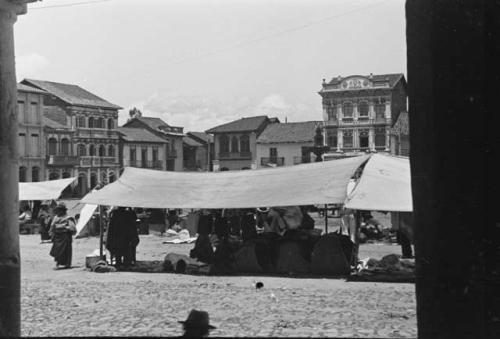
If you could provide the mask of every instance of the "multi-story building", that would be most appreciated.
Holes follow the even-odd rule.
[[[160,118],[146,117],[135,117],[126,122],[122,127],[133,128],[139,128],[144,129],[152,133],[158,137],[166,141],[165,155],[166,167],[165,167],[167,171],[183,171],[183,127],[170,126],[161,119]]]
[[[119,155],[121,167],[134,167],[161,170],[165,170],[166,166],[165,155],[166,157],[167,142],[163,139],[145,129],[139,128],[123,127],[119,127],[118,130],[121,134],[120,139]]]
[[[212,169],[213,151],[213,138],[211,135],[201,132],[187,132],[185,137],[183,138],[184,148],[184,170],[191,171],[209,171]]]
[[[18,121],[19,169],[19,182],[35,182],[45,180],[45,156],[46,152],[44,139],[43,118],[43,101],[47,93],[41,89],[23,84],[17,84]]]
[[[405,156],[409,156],[410,151],[410,147],[409,134],[410,133],[409,120],[408,112],[401,112],[397,120],[394,124],[391,129],[391,154]]]
[[[47,170],[47,179],[50,180],[73,177],[78,176],[78,172],[77,167],[79,164],[78,156],[75,155],[74,144],[74,138],[75,130],[65,125],[63,125],[44,116],[43,120],[46,146],[47,152],[46,164]]]
[[[81,196],[101,182],[105,183],[114,181],[119,176],[119,161],[118,156],[119,134],[116,129],[117,125],[118,111],[122,108],[95,95],[76,85],[29,79],[23,79],[22,84],[42,89],[51,95],[44,96],[44,115],[48,118],[71,130],[74,130],[73,141],[69,146],[73,148],[68,154],[77,155],[79,161],[75,171],[78,175],[77,191]],[[66,146],[63,143],[64,138],[56,139],[48,142],[57,152],[57,157],[53,158],[53,166],[70,166],[66,163],[73,161],[65,157],[64,152]]]
[[[257,146],[256,140],[269,124],[279,122],[276,118],[270,118],[266,116],[255,116],[242,118],[222,125],[216,126],[204,132],[214,135],[214,150],[213,171],[234,170],[257,169],[257,156],[256,152]]]
[[[269,124],[260,135],[257,139],[257,145],[256,149],[257,155],[257,167],[289,166],[304,163],[308,163],[315,160],[315,156],[313,152],[314,138],[316,132],[316,128],[324,124],[319,121],[307,121],[305,122],[279,123]]]
[[[403,74],[389,74],[375,75],[371,74],[367,76],[356,75],[345,77],[335,77],[328,83],[323,80],[322,88],[319,92],[322,98],[323,110],[323,118],[325,125],[325,144],[330,147],[330,156],[339,156],[354,155],[360,152],[390,152],[390,133],[391,127],[401,112],[406,111],[407,94],[406,89],[406,81]]]

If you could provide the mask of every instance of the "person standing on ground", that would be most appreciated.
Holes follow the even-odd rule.
[[[106,242],[106,248],[110,253],[111,259],[115,258],[115,266],[121,266],[128,259],[130,248],[128,241],[129,237],[128,235],[127,212],[125,207],[119,207],[111,213],[108,226]]]
[[[40,210],[38,214],[38,220],[40,224],[40,228],[41,242],[42,243],[45,241],[51,240],[51,238],[49,234],[50,227],[51,225],[52,217],[51,213],[47,204],[43,204],[40,206]]]
[[[67,215],[67,209],[65,204],[61,202],[54,209],[55,216],[52,221],[49,233],[53,240],[53,244],[50,253],[54,258],[56,265],[55,269],[70,268],[72,259],[72,237],[76,232],[76,227],[74,219]]]
[[[129,208],[126,211],[126,225],[128,237],[127,240],[129,251],[128,249],[127,256],[125,259],[125,264],[132,264],[132,265],[136,263],[136,248],[140,241],[137,228],[137,216],[133,209]]]

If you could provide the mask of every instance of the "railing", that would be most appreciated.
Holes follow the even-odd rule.
[[[110,129],[98,128],[89,128],[77,127],[76,132],[76,136],[81,137],[102,138],[108,138],[114,136],[115,136],[117,139],[119,135],[117,130],[113,129],[109,130]]]
[[[220,152],[218,155],[218,159],[251,159],[252,157],[252,153],[250,152]]]
[[[311,157],[309,156],[295,156],[294,159],[294,165],[300,164],[303,163],[310,163],[311,161]]]
[[[116,165],[118,160],[114,157],[109,157],[89,156],[80,156],[80,166],[97,166]]]
[[[173,158],[177,158],[177,150],[168,150],[167,153],[167,158],[171,159]]]
[[[80,163],[79,162],[78,156],[60,155],[49,155],[46,157],[47,161],[47,165],[50,166],[76,166]]]
[[[262,157],[261,160],[261,165],[263,166],[267,166],[271,164],[273,164],[279,166],[284,166],[284,157]]]
[[[143,168],[152,169],[161,169],[162,165],[161,161],[157,160],[130,160],[126,159],[128,160],[124,160],[124,166],[129,167]]]

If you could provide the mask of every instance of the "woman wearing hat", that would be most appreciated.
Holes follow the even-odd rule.
[[[64,203],[60,202],[54,209],[55,216],[52,221],[51,228],[49,232],[53,240],[53,244],[49,255],[53,256],[56,262],[56,269],[67,268],[71,268],[72,252],[72,235],[76,234],[76,227],[74,219],[67,215],[67,209]]]
[[[184,330],[184,337],[203,337],[208,336],[209,330],[217,328],[209,324],[209,316],[207,312],[195,310],[193,309],[189,314],[187,319],[184,321],[179,321],[179,323],[183,324]]]

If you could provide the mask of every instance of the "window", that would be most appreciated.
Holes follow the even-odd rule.
[[[331,134],[329,134],[327,138],[327,144],[328,146],[336,148],[337,146],[337,135]]]
[[[359,147],[362,148],[368,148],[369,146],[369,140],[368,131],[366,131],[362,130],[364,131],[359,131]]]
[[[229,153],[229,138],[225,135],[221,135],[219,139],[219,144],[220,152],[223,153]]]
[[[39,148],[39,135],[37,134],[32,134],[31,136],[31,140],[29,154],[36,157],[40,155]]]
[[[79,144],[77,150],[77,155],[80,156],[86,156],[86,148],[84,144]]]
[[[97,185],[97,175],[95,173],[91,173],[90,181],[90,185],[92,189]]]
[[[114,157],[115,155],[114,149],[113,145],[109,145],[108,148],[108,156],[110,157]]]
[[[100,145],[99,148],[98,153],[100,157],[104,157],[106,154],[105,147],[104,145]]]
[[[55,172],[51,172],[49,175],[49,180],[55,180],[59,179],[59,174]]]
[[[70,149],[69,140],[65,138],[61,140],[61,155],[69,155],[70,153]]]
[[[359,117],[367,118],[368,117],[369,107],[368,103],[365,101],[363,101],[359,103],[358,107]]]
[[[56,155],[57,153],[57,139],[53,138],[50,138],[48,141],[48,155]]]
[[[376,118],[377,120],[386,118],[385,117],[385,100],[381,99],[377,100],[374,107]]]
[[[232,153],[236,153],[239,152],[239,141],[237,137],[235,136],[234,135],[231,139],[231,151]]]
[[[157,160],[158,162],[158,148],[154,147],[156,148],[153,148],[152,153],[152,160],[156,162]]]
[[[22,156],[26,156],[26,135],[24,134],[19,134],[19,155]]]
[[[100,128],[105,128],[105,123],[104,118],[99,118],[97,121],[97,126],[95,127]]]
[[[40,181],[40,168],[38,167],[33,167],[32,170],[32,182],[36,182]]]
[[[142,168],[147,167],[147,162],[148,158],[147,154],[148,152],[147,148],[142,148],[141,151],[141,156]]]
[[[18,103],[18,122],[20,123],[24,123],[25,121],[25,114],[24,109],[25,105],[24,102],[20,101]]]
[[[136,160],[136,151],[135,146],[134,148],[130,148],[129,153],[129,157],[131,162],[135,162]]]
[[[88,120],[88,127],[90,128],[94,128],[95,126],[94,118],[92,117],[91,116]]]
[[[95,156],[96,154],[96,150],[94,145],[90,145],[89,148],[89,155],[91,156]]]
[[[336,120],[336,108],[334,104],[333,103],[329,103],[326,105],[326,109],[328,120]]]
[[[113,129],[114,127],[114,122],[112,118],[109,118],[108,121],[108,129]]]
[[[244,135],[240,137],[240,144],[241,152],[250,152],[250,144],[249,137],[248,135]]]
[[[375,129],[375,147],[385,147],[386,141],[386,136],[385,129],[381,128],[382,129]]]
[[[38,104],[35,102],[31,102],[30,107],[29,113],[29,117],[28,121],[33,124],[35,124],[39,123],[38,114]]]
[[[77,127],[81,127],[85,128],[86,126],[85,121],[85,117],[83,116],[78,116],[76,120],[76,125]]]
[[[27,175],[27,168],[23,166],[22,166],[20,167],[19,168],[19,182],[26,182],[27,180],[26,173]]]
[[[277,158],[278,155],[277,148],[271,147],[273,148],[269,148],[269,157],[272,158]]]
[[[347,102],[343,104],[343,117],[348,118],[352,118],[353,116],[353,107],[352,103],[348,102]]]
[[[343,134],[343,147],[348,148],[352,148],[353,146],[353,136],[352,131],[344,131]]]

